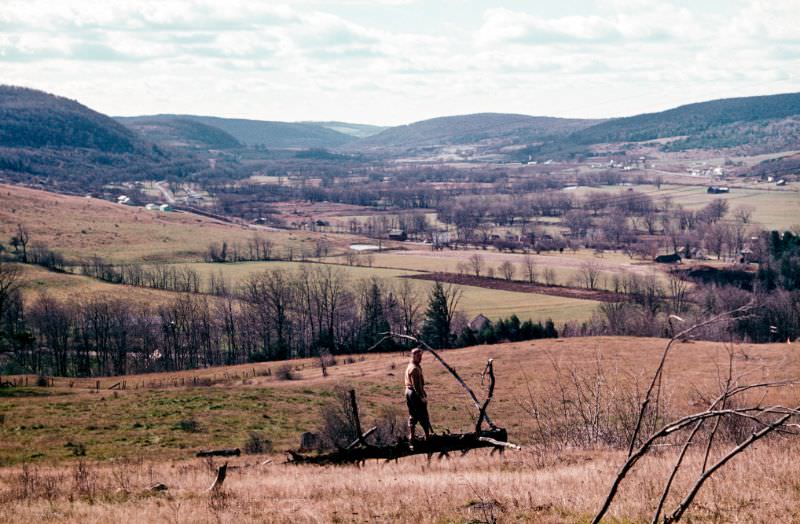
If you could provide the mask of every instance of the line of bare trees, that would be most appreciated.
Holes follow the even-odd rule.
[[[445,348],[468,343],[460,337],[467,320],[458,308],[459,289],[436,282],[425,298],[418,287],[405,278],[394,285],[375,279],[352,281],[342,270],[328,266],[296,271],[272,270],[251,275],[241,287],[218,296],[182,292],[173,299],[151,304],[131,301],[121,296],[79,296],[60,299],[45,293],[26,305],[20,291],[18,266],[3,264],[0,270],[0,364],[5,363],[5,372],[83,376],[178,370],[229,364],[364,352],[371,348],[390,352],[403,346],[388,340],[379,343],[385,332],[419,333],[435,347]],[[527,321],[523,323],[515,318],[498,322],[489,342],[556,336],[555,329]]]
[[[160,304],[137,304],[120,297],[96,296],[61,299],[45,294],[24,305],[18,286],[9,284],[2,296],[3,350],[21,371],[62,375],[124,374],[132,372],[186,369],[216,365],[364,351],[373,345],[380,334],[390,328],[409,333],[419,329],[425,319],[418,294],[411,282],[403,281],[393,288],[378,280],[352,282],[334,267],[295,272],[269,271],[253,275],[236,295],[216,297],[187,292]],[[7,281],[17,280],[13,267],[5,263]]]

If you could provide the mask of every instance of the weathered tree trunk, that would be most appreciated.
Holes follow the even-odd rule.
[[[427,440],[416,440],[410,443],[406,440],[389,446],[365,446],[338,450],[330,453],[317,455],[307,455],[292,451],[288,452],[293,463],[302,464],[333,465],[338,464],[357,463],[372,459],[394,460],[410,456],[423,454],[431,456],[435,454],[445,456],[452,452],[467,452],[474,449],[484,448],[503,449],[516,446],[507,443],[507,431],[501,427],[475,433],[433,435]]]

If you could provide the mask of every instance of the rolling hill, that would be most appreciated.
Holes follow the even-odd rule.
[[[482,143],[490,143],[494,145],[517,144],[556,138],[584,128],[598,122],[592,120],[566,119],[547,117],[538,117],[516,114],[488,113],[475,114],[435,118],[406,125],[389,128],[377,134],[347,145],[343,149],[363,151],[399,151],[453,145],[466,145]]]
[[[107,116],[92,110],[76,101],[32,89],[1,85],[0,90],[0,147],[7,148],[85,148],[110,153],[128,153],[141,152],[146,149],[146,144],[132,131]]]
[[[40,185],[63,191],[80,192],[99,190],[108,183],[152,177],[181,176],[198,171],[204,167],[203,162],[173,150],[160,147],[113,119],[72,100],[32,89],[10,86],[0,86],[0,180],[31,185]]]
[[[800,114],[800,93],[723,99],[684,105],[665,111],[609,120],[575,132],[568,137],[569,142],[575,144],[590,144],[652,140],[660,138],[709,135],[714,130],[736,123],[762,122],[785,119]]]
[[[343,145],[356,139],[354,136],[337,131],[315,123],[296,123],[243,119],[188,115],[167,115],[185,120],[190,120],[219,129],[230,135],[241,143],[249,146],[260,145],[270,149],[288,149],[333,148]]]
[[[151,141],[170,147],[198,148],[207,149],[223,149],[241,147],[241,143],[228,133],[220,129],[194,120],[166,115],[156,115],[154,116],[128,117],[117,117],[116,120]]]
[[[304,122],[317,125],[358,138],[364,138],[378,134],[388,128],[385,126],[380,126],[364,124],[357,124],[335,121],[326,121],[322,122]]]

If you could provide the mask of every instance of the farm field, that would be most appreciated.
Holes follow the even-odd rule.
[[[491,267],[495,272],[496,276],[500,276],[499,266],[507,260],[515,266],[515,280],[525,280],[522,265],[526,255],[515,253],[502,253],[494,251],[476,250],[450,250],[434,251],[424,247],[419,249],[400,250],[374,254],[374,266],[411,269],[421,271],[458,273],[458,265],[467,263],[470,256],[476,253],[482,257],[484,264],[483,275]],[[575,252],[530,254],[536,266],[537,277],[541,282],[545,268],[553,269],[558,285],[573,285],[581,272],[581,266],[589,261],[597,265],[600,271],[600,287],[608,287],[611,277],[625,271],[643,275],[655,274],[665,279],[662,268],[650,262],[639,261],[617,252],[607,252],[601,255],[596,255],[590,250],[581,249]]]
[[[71,258],[99,255],[115,262],[196,260],[202,259],[210,243],[226,241],[230,244],[238,242],[244,244],[258,232],[268,235],[279,253],[291,246],[298,252],[305,250],[311,254],[318,239],[328,243],[331,254],[345,252],[349,244],[365,240],[359,237],[344,235],[331,236],[312,232],[292,231],[258,230],[245,225],[232,224],[190,213],[148,211],[141,207],[126,206],[98,199],[64,195],[22,187],[0,184],[0,236],[4,243],[15,233],[18,224],[23,224],[29,231],[31,242],[41,242]]]
[[[695,186],[663,184],[660,190],[655,185],[635,185],[624,188],[615,187],[609,188],[597,187],[599,188],[581,187],[571,190],[572,194],[583,196],[592,192],[620,193],[630,188],[648,195],[655,199],[670,197],[674,204],[680,204],[689,209],[699,209],[714,200],[727,200],[731,211],[741,205],[752,206],[754,210],[752,219],[753,223],[767,229],[787,230],[800,224],[800,191],[795,187],[789,186],[785,189],[779,189],[765,183],[763,189],[732,187],[729,194],[707,194],[707,188],[712,182]]]
[[[22,291],[25,302],[31,302],[44,294],[60,300],[81,298],[86,299],[103,296],[118,296],[122,295],[133,304],[157,304],[175,299],[176,294],[171,292],[132,286],[108,283],[80,275],[53,272],[37,266],[17,264],[21,271]]]
[[[604,384],[616,391],[648,379],[666,342],[656,339],[601,337],[534,341],[447,351],[442,354],[477,389],[485,360],[493,357],[498,381],[490,413],[495,422],[509,429],[510,440],[524,445],[523,451],[492,457],[485,451],[428,463],[424,457],[404,459],[397,463],[368,463],[364,468],[285,465],[279,451],[296,446],[300,432],[318,428],[321,405],[332,398],[336,385],[356,388],[364,424],[388,415],[403,419],[401,371],[406,357],[399,354],[366,355],[346,364],[342,357],[325,378],[310,360],[292,362],[297,379],[281,381],[263,372],[282,363],[259,364],[174,373],[126,377],[126,391],[107,390],[118,378],[101,379],[100,390],[93,393],[94,380],[56,379],[54,387],[3,388],[0,398],[0,453],[4,466],[0,471],[0,520],[57,518],[67,522],[105,521],[136,513],[149,519],[191,522],[237,519],[244,522],[394,521],[401,522],[433,522],[481,519],[487,511],[502,521],[585,522],[598,506],[624,454],[608,447],[554,449],[538,447],[527,400],[545,398],[559,383],[557,368],[590,380],[598,368],[604,371]],[[778,438],[764,442],[730,463],[703,491],[690,515],[693,521],[782,522],[800,507],[800,494],[795,487],[800,467],[784,458],[800,450],[796,441]],[[664,372],[670,415],[696,411],[702,403],[699,396],[717,392],[719,367],[728,365],[728,348],[722,343],[691,341],[677,344]],[[674,457],[669,453],[659,453],[644,461],[627,483],[610,516],[621,521],[645,521]],[[460,387],[427,355],[425,366],[434,429],[457,431],[471,428],[475,415]],[[742,345],[733,347],[735,368],[751,382],[796,377],[800,369],[797,345]],[[242,445],[249,431],[258,431],[274,443],[274,455],[232,458],[223,498],[206,493],[217,462],[191,458],[198,449]],[[762,402],[796,405],[800,399],[796,387],[770,393]],[[90,489],[74,480],[78,463],[72,451],[78,443],[86,447],[81,479],[92,484]],[[163,495],[146,491],[157,481],[170,487]],[[191,378],[209,379],[212,385],[191,387]],[[699,451],[691,450],[688,463],[697,468]],[[39,487],[62,477],[49,494]],[[688,489],[689,478],[678,476],[679,489]],[[23,482],[30,482],[26,496],[18,495]]]
[[[459,286],[463,293],[458,308],[469,319],[480,313],[492,319],[507,317],[513,314],[524,320],[529,318],[535,321],[553,320],[559,329],[564,322],[589,319],[599,304],[597,301],[524,292],[499,290],[467,285]],[[174,299],[178,295],[173,292],[103,282],[79,275],[52,272],[35,266],[20,266],[22,270],[23,294],[29,302],[45,293],[57,299],[76,298],[88,299],[94,296],[118,296],[121,291],[132,303],[157,304]],[[234,286],[242,284],[249,276],[262,271],[277,269],[291,271],[316,268],[327,269],[338,272],[353,285],[374,277],[395,285],[400,283],[400,278],[412,276],[421,272],[329,264],[294,262],[254,262],[230,264],[195,263],[178,264],[196,270],[206,283],[210,276],[221,271],[230,284]],[[423,304],[432,282],[409,278],[408,282],[417,290]]]
[[[573,320],[581,320],[589,318],[600,303],[593,300],[586,300],[512,291],[496,290],[473,286],[460,286],[463,292],[459,307],[469,319],[480,313],[494,319],[515,314],[523,320],[528,319],[545,321],[550,318],[558,324]],[[327,269],[338,272],[352,283],[373,278],[378,278],[397,285],[402,277],[412,277],[421,271],[396,269],[301,262],[249,262],[232,264],[193,263],[182,265],[196,270],[206,280],[213,274],[221,271],[230,284],[235,286],[241,284],[251,275],[261,271],[277,269],[291,271],[316,268]],[[408,278],[409,282],[417,289],[423,303],[432,283]],[[376,261],[385,255],[374,254]]]

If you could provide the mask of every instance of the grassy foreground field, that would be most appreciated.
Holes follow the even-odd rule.
[[[443,355],[477,389],[485,358],[495,358],[498,383],[490,413],[495,422],[508,428],[511,439],[526,446],[522,451],[493,457],[482,451],[444,461],[409,458],[395,464],[369,463],[363,468],[283,465],[281,456],[244,456],[230,461],[232,467],[222,495],[208,494],[215,463],[191,458],[196,449],[242,445],[249,431],[259,431],[273,442],[276,451],[297,446],[300,431],[318,428],[320,407],[338,384],[352,386],[358,391],[364,426],[388,411],[403,419],[401,371],[406,358],[398,354],[373,355],[331,367],[327,378],[309,361],[294,361],[297,380],[282,381],[263,373],[280,365],[273,363],[126,378],[127,390],[114,392],[107,389],[121,379],[105,378],[94,393],[95,380],[55,380],[55,386],[1,389],[0,457],[5,465],[0,471],[0,521],[21,520],[84,522],[136,519],[177,522],[434,522],[499,521],[586,522],[598,506],[624,453],[604,446],[551,448],[539,445],[528,402],[545,398],[559,383],[557,367],[589,381],[600,368],[609,387],[645,382],[654,368],[664,340],[609,337],[526,342],[449,351]],[[704,488],[691,514],[692,522],[788,522],[800,517],[800,465],[786,458],[800,450],[796,441],[776,437],[761,443],[731,463]],[[798,345],[743,345],[728,349],[722,343],[690,342],[678,344],[667,366],[665,388],[671,415],[699,410],[702,395],[714,394],[732,348],[737,374],[747,374],[748,382],[796,377],[800,369]],[[667,448],[645,460],[626,484],[611,514],[614,522],[645,522],[674,456]],[[468,430],[474,419],[463,392],[443,369],[428,357],[424,360],[434,426],[438,430]],[[797,405],[800,395],[796,387],[770,393],[762,402]],[[164,482],[170,490],[158,494],[147,489],[156,482]],[[73,457],[77,444],[85,445],[85,463]],[[697,468],[701,450],[690,450],[689,462]],[[687,490],[691,478],[680,474],[677,486]],[[208,386],[193,386],[195,377]]]

